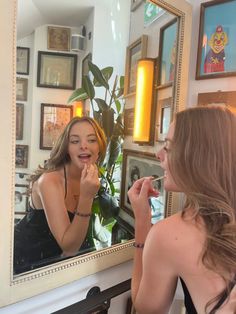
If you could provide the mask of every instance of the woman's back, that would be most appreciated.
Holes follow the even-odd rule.
[[[214,298],[225,289],[225,284],[223,280],[219,275],[205,267],[202,262],[202,256],[204,249],[206,235],[204,225],[202,221],[196,222],[193,217],[193,213],[189,210],[183,218],[180,212],[160,222],[153,226],[148,236],[150,240],[150,244],[156,252],[156,263],[153,259],[153,262],[158,264],[152,267],[158,267],[160,254],[164,254],[166,261],[167,269],[169,266],[168,259],[171,259],[171,261],[173,276],[180,277],[186,285],[195,307],[198,314],[205,313],[205,307],[208,302]],[[153,278],[156,284],[156,290],[158,294],[160,288],[158,283],[158,279]],[[213,307],[214,303],[213,304],[209,309]],[[162,283],[160,281],[160,287]]]

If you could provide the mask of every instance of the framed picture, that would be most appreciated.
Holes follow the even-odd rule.
[[[15,153],[15,164],[16,168],[27,168],[28,166],[28,145],[18,145],[17,143]]]
[[[15,172],[15,184],[26,185],[28,185],[29,181],[28,182],[30,175],[30,174],[22,172]]]
[[[71,89],[71,90],[75,89],[76,83],[77,54],[56,53],[52,52],[48,52],[38,51],[38,61],[37,82],[37,86],[40,87],[54,88],[63,89]]]
[[[147,46],[148,36],[144,35],[134,42],[129,46],[127,47],[126,52],[126,64],[125,73],[124,92],[124,96],[127,96],[135,93],[136,86],[137,68],[138,60],[142,58],[145,58],[147,54]]]
[[[123,152],[122,175],[121,187],[120,204],[121,208],[125,211],[132,216],[134,216],[127,193],[128,191],[136,180],[142,177],[151,176],[156,177],[160,177],[164,175],[164,170],[161,168],[160,163],[157,159],[154,154],[147,153],[129,150],[124,149]],[[159,181],[155,181],[153,185],[159,190],[160,194],[157,198],[153,197],[150,198],[150,204],[152,212],[152,224],[162,219],[166,216],[166,204],[167,194],[164,189],[163,184],[163,180]]]
[[[71,28],[60,27],[48,26],[47,39],[47,46],[48,50],[67,51],[71,50],[70,49],[70,48]]]
[[[177,52],[177,43],[178,27],[178,23],[176,18],[175,18],[160,29],[160,33],[159,54],[159,69],[157,86],[160,88],[164,87],[171,86],[175,77],[176,60]]]
[[[30,49],[26,47],[17,47],[17,55],[16,70],[17,74],[29,75],[29,63],[30,53]]]
[[[64,105],[53,104],[49,104],[41,103],[41,110],[40,133],[40,149],[51,150],[59,136],[61,134],[65,127],[72,118],[73,114],[73,110],[72,106]]]
[[[151,1],[146,1],[144,8],[144,27],[148,27],[149,26],[156,20],[162,16],[166,11],[162,8],[157,5],[150,2]]]
[[[82,76],[87,75],[88,75],[89,72],[88,61],[92,61],[92,53],[89,53],[89,55],[88,53],[82,61]]]
[[[28,209],[28,192],[27,194],[28,185],[19,184],[15,184],[15,214],[25,214]]]
[[[157,141],[164,141],[166,137],[172,118],[172,99],[170,96],[169,98],[163,99],[158,101],[158,116],[157,121],[158,119],[157,131],[158,133],[156,137]]]
[[[236,113],[236,91],[216,91],[218,92],[214,92],[200,93],[198,95],[198,104],[199,106],[208,105],[214,105],[225,106],[231,110],[232,112]]]
[[[24,118],[24,104],[18,103],[16,105],[16,140],[22,140],[23,138],[23,134]]]
[[[28,87],[28,80],[27,78],[23,78],[17,77],[16,80],[16,100],[19,101],[27,101]]]
[[[216,0],[207,2],[201,4],[200,15],[200,23],[198,47],[197,65],[196,74],[196,79],[205,79],[222,77],[235,76],[236,74],[236,40],[235,42],[236,26],[235,14],[236,8],[236,2],[231,0]]]
[[[125,136],[130,135],[134,134],[133,133],[134,121],[134,108],[130,108],[132,109],[125,109],[124,112],[124,134]]]
[[[141,0],[131,0],[131,10],[132,12],[136,10],[142,3],[143,2],[145,1]]]

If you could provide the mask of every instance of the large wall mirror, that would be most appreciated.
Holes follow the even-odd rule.
[[[140,16],[143,20],[143,12],[140,8],[144,7],[145,1],[138,7],[132,1],[116,0],[87,1],[87,7],[83,7],[83,17],[88,17],[77,24],[73,21],[76,16],[76,11],[67,22],[65,18],[60,22],[56,19],[57,13],[57,9],[65,12],[69,11],[69,4],[77,4],[79,9],[78,1],[62,0],[56,9],[54,1],[32,0],[32,7],[27,9],[27,14],[31,15],[37,13],[29,10],[42,9],[45,13],[45,19],[35,19],[36,23],[30,33],[24,33],[29,28],[27,15],[21,25],[16,26],[22,12],[17,5],[26,1],[4,0],[6,10],[1,10],[0,29],[5,30],[0,32],[0,37],[4,47],[1,53],[0,61],[2,72],[0,79],[0,88],[4,105],[0,109],[0,121],[4,131],[0,135],[0,144],[5,149],[0,151],[0,167],[1,171],[0,184],[0,199],[1,215],[0,226],[1,238],[0,255],[2,263],[0,306],[4,306],[46,291],[126,261],[133,257],[132,240],[117,244],[112,243],[108,247],[75,256],[65,260],[54,260],[46,266],[15,274],[13,264],[14,248],[13,244],[15,216],[15,197],[17,189],[22,194],[25,183],[24,173],[30,174],[38,165],[48,158],[49,152],[39,148],[40,128],[39,122],[40,118],[40,103],[65,104],[72,91],[37,87],[37,65],[38,51],[47,51],[46,29],[50,26],[63,26],[79,33],[83,24],[87,30],[87,43],[84,51],[77,53],[78,63],[82,66],[83,60],[90,52],[93,56],[93,62],[103,67],[112,65],[121,76],[125,71],[126,47],[136,40],[138,34],[132,30],[132,25],[138,17],[140,27]],[[173,1],[154,0],[150,2],[165,10],[165,24],[176,19],[178,27],[175,76],[170,91],[174,106],[174,112],[182,109],[186,106],[190,41],[191,7],[185,0]],[[154,54],[156,37],[154,22],[149,29],[140,29],[140,35],[146,32],[150,38],[149,45],[151,49],[147,51],[147,57],[158,57],[158,45]],[[102,18],[106,20],[103,25],[111,25],[111,41],[114,45],[114,49],[109,49],[104,53],[105,42],[104,29],[98,27]],[[30,47],[29,72],[28,74],[28,63],[24,64],[28,51],[22,49],[22,63],[17,75],[16,46],[21,47]],[[22,112],[22,108],[24,108],[25,121],[23,141],[21,131],[16,141],[16,122],[19,129],[22,120],[16,121],[16,111]],[[173,195],[167,205],[170,212],[177,206],[178,198]],[[28,99],[19,99],[25,96],[25,80],[28,81]],[[124,143],[125,149],[132,148],[129,137]],[[54,11],[54,18],[47,21],[46,17],[50,11]],[[126,213],[122,213],[121,217],[129,223],[131,220]],[[18,145],[19,162],[15,156],[15,145]],[[77,74],[77,87],[80,83],[81,68]],[[160,87],[156,86],[163,98],[167,97]],[[132,107],[132,95],[125,101]],[[120,50],[119,58],[116,54],[116,49]],[[28,162],[28,167],[22,168],[26,162]],[[73,50],[68,52],[74,54]],[[17,95],[19,100],[15,101]],[[93,41],[88,40],[89,36]]]

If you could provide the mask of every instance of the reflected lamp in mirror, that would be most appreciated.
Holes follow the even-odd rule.
[[[73,103],[73,117],[80,117],[84,116],[85,112],[84,103],[83,101],[77,101]]]
[[[135,101],[134,121],[133,138],[133,142],[140,144],[153,145],[154,131],[154,110],[153,106],[154,102],[153,98],[154,80],[154,75],[155,63],[156,59],[148,58],[140,59],[138,63],[137,70],[136,98]]]

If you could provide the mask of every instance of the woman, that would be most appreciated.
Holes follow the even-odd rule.
[[[158,313],[164,314],[168,312],[174,297],[178,278],[181,278],[186,298],[185,303],[189,314],[217,313],[228,314],[236,313],[236,196],[236,117],[227,109],[216,107],[196,107],[179,112],[170,127],[164,146],[157,155],[165,172],[164,187],[167,191],[185,192],[186,200],[183,210],[159,222],[151,227],[151,222],[150,208],[148,200],[150,196],[158,196],[158,192],[152,186],[152,178],[142,178],[136,181],[128,193],[135,216],[135,254],[132,284],[132,296],[135,307],[139,314]]]
[[[100,185],[96,163],[101,161],[104,157],[106,149],[106,142],[104,133],[95,120],[88,117],[79,118],[75,117],[68,124],[59,138],[44,168],[40,167],[32,177],[32,183],[30,207],[29,213],[15,226],[14,241],[14,271],[17,273],[37,267],[40,265],[45,265],[45,259],[47,259],[64,256],[69,256],[77,254],[80,248],[86,248],[86,243],[83,244],[89,225],[93,200],[98,190]]]

